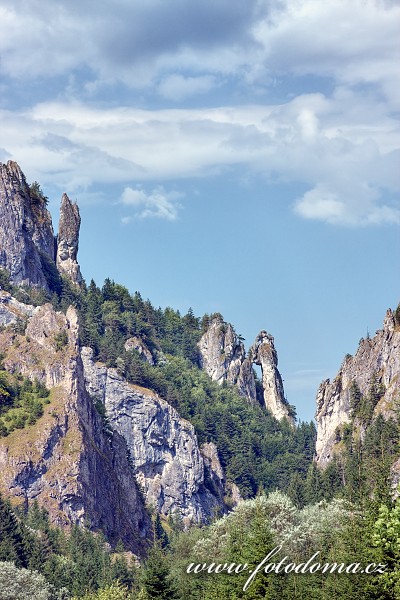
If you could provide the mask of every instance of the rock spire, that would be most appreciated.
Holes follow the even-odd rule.
[[[81,221],[79,209],[76,203],[72,203],[65,192],[62,197],[60,212],[59,227],[57,239],[57,246],[56,265],[59,272],[68,276],[73,283],[77,284],[81,284],[83,280],[77,260],[77,256],[79,243],[79,233]]]
[[[260,365],[262,370],[263,403],[273,416],[279,420],[285,418],[294,426],[294,419],[284,395],[283,385],[281,377],[277,367],[278,360],[273,337],[263,330],[257,337],[247,356],[242,340],[235,332],[231,324],[225,322],[220,314],[216,314],[211,320],[198,345],[201,359],[201,366],[213,380],[221,384],[225,381],[237,386],[240,394],[251,403],[257,402],[256,384],[253,365]]]

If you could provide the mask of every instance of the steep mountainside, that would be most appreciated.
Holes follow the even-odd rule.
[[[25,507],[35,499],[47,509],[53,522],[60,525],[85,524],[95,530],[102,530],[111,542],[115,543],[120,539],[135,552],[141,555],[150,532],[150,522],[137,487],[135,477],[128,459],[125,440],[116,432],[108,433],[103,420],[86,391],[78,338],[79,331],[76,311],[71,306],[66,315],[55,311],[49,303],[35,309],[17,304],[2,292],[2,297],[9,301],[3,307],[1,324],[9,325],[0,332],[0,352],[3,358],[3,367],[10,373],[20,374],[43,383],[51,389],[50,402],[44,409],[44,414],[34,423],[20,429],[18,425],[6,437],[0,438],[0,491]],[[24,333],[11,322],[16,318],[24,320],[28,317]],[[8,310],[9,316],[3,317]]]
[[[88,286],[83,281],[77,261],[80,221],[79,209],[63,194],[58,235],[54,238],[47,202],[37,183],[28,186],[17,164],[1,165],[0,200],[0,287],[0,352],[4,353],[0,377],[0,436],[2,473],[0,490],[25,507],[35,499],[49,510],[52,521],[62,524],[87,523],[92,529],[102,529],[113,543],[119,537],[139,553],[150,530],[143,499],[164,517],[177,512],[185,522],[205,523],[244,497],[251,497],[260,489],[282,489],[296,495],[312,461],[315,430],[313,423],[295,427],[293,409],[285,399],[273,337],[263,330],[246,354],[242,339],[220,315],[196,317],[190,308],[185,316],[170,308],[160,309],[107,278],[101,289],[92,280]],[[44,383],[50,390],[50,405],[40,395]],[[253,366],[261,365],[262,381],[257,380]]]
[[[317,396],[317,409],[316,416],[317,426],[316,459],[319,465],[326,466],[333,457],[343,436],[343,427],[352,421],[362,436],[368,424],[380,414],[386,419],[395,416],[399,409],[400,399],[400,324],[397,309],[396,316],[388,309],[382,328],[373,338],[362,339],[354,356],[347,355],[337,375],[332,382],[326,379],[320,386]]]
[[[215,461],[210,467],[213,473],[207,472],[208,479],[214,474],[213,480],[218,482],[218,489],[213,489],[214,495],[205,487],[206,473],[204,462],[193,427],[189,422],[182,419],[175,409],[151,390],[130,384],[115,370],[93,361],[93,351],[89,348],[81,348],[86,387],[89,395],[104,405],[110,426],[124,437],[127,443],[136,476],[145,494],[147,502],[164,515],[179,512],[185,523],[209,521],[214,514],[224,510],[224,476],[215,448]]]

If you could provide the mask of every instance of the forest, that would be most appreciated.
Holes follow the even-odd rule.
[[[171,308],[155,308],[150,301],[107,278],[101,288],[93,281],[78,290],[50,267],[47,274],[52,292],[12,287],[5,273],[0,273],[0,285],[21,301],[38,305],[50,301],[57,310],[65,311],[71,303],[79,311],[81,344],[93,347],[96,359],[115,369],[129,381],[156,391],[194,425],[199,442],[215,441],[227,479],[237,485],[244,500],[225,514],[216,514],[213,523],[184,529],[178,514],[162,520],[153,510],[152,541],[145,560],[140,563],[120,543],[112,549],[102,534],[75,527],[68,533],[51,525],[46,512],[35,503],[25,510],[13,508],[5,498],[0,499],[0,586],[7,580],[14,588],[0,589],[0,598],[112,600],[174,599],[178,600],[332,598],[391,600],[400,597],[400,501],[393,501],[389,478],[390,467],[400,454],[400,401],[395,419],[372,418],[373,409],[384,391],[374,378],[366,396],[353,384],[351,392],[352,421],[336,431],[340,454],[322,471],[313,462],[316,433],[314,424],[299,422],[294,429],[286,421],[278,422],[260,405],[249,405],[232,385],[216,385],[200,367],[197,343],[214,315],[195,316],[191,309],[184,315]],[[0,369],[0,436],[6,436],[15,428],[23,428],[38,419],[50,393],[43,385],[6,372]],[[254,569],[271,550],[279,547],[273,562],[287,558],[287,562],[301,564],[318,552],[318,562],[358,566],[358,571],[325,573],[261,572],[244,591],[248,573],[186,572],[189,564],[247,564]],[[155,357],[154,365],[146,362],[136,350],[125,350],[125,341],[132,336],[140,337]],[[359,572],[372,563],[386,565],[383,573]]]

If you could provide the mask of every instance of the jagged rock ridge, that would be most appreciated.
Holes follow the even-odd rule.
[[[10,274],[11,282],[15,285],[37,286],[49,291],[49,281],[58,270],[59,274],[68,276],[74,284],[79,284],[83,281],[77,261],[80,221],[79,210],[76,204],[72,204],[65,193],[62,198],[60,213],[59,232],[56,240],[54,235],[51,216],[46,207],[46,201],[43,196],[28,186],[25,177],[17,163],[10,161],[6,164],[0,164],[0,266]]]
[[[51,217],[43,199],[32,194],[26,182],[25,177],[17,163],[10,161],[5,165],[0,162],[0,267],[8,271],[14,284],[19,285],[33,285],[48,289],[48,285],[45,271],[47,262],[54,263],[55,255],[55,243]]]
[[[253,364],[261,366],[264,406],[279,420],[285,418],[294,426],[294,420],[290,408],[285,398],[282,380],[277,367],[278,363],[277,353],[274,344],[274,338],[264,330],[258,335],[247,356],[243,342],[235,332],[231,324],[225,322],[221,315],[217,314],[211,320],[198,345],[200,353],[201,366],[213,380],[221,384],[225,381],[237,386],[240,394],[251,403],[257,402],[256,386],[253,368]]]
[[[378,384],[383,384],[385,392],[374,410],[374,416],[381,414],[386,418],[393,415],[394,402],[400,398],[400,328],[396,324],[393,312],[389,309],[386,314],[382,330],[377,331],[375,337],[361,340],[357,351],[354,356],[347,355],[337,375],[332,381],[328,379],[321,383],[317,395],[317,409],[316,413],[317,429],[316,456],[317,463],[323,467],[334,457],[336,437],[337,428],[351,421],[350,393],[352,382],[356,383],[363,395],[367,394],[374,377]]]

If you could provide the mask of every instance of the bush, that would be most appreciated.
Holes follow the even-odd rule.
[[[0,562],[0,600],[63,600],[68,598],[68,594],[67,590],[57,590],[47,582],[44,577],[37,572],[18,568],[12,562]]]

